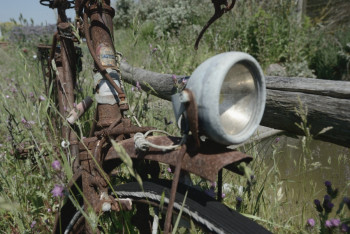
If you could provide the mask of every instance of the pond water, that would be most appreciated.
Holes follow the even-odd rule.
[[[350,166],[349,162],[350,158],[350,149],[330,143],[316,140],[313,140],[308,147],[310,149],[312,158],[307,159],[307,177],[322,184],[327,180],[332,181],[334,185],[343,186],[350,183]],[[284,136],[278,136],[265,141],[260,144],[261,148],[260,149],[266,151],[262,154],[265,158],[272,154],[273,148],[267,144],[273,140],[278,149],[277,150],[277,159],[278,165],[282,178],[291,179],[300,176],[298,163],[303,154],[302,147],[302,141],[301,137],[295,138]],[[265,159],[269,162],[269,157]]]
[[[310,153],[309,156],[303,157],[302,137],[275,136],[261,142],[258,147],[260,157],[264,157],[264,161],[267,165],[269,167],[273,166],[274,162],[276,163],[282,180],[289,189],[293,189],[297,193],[302,191],[298,191],[304,188],[302,184],[308,183],[315,188],[313,189],[315,197],[309,199],[312,201],[316,198],[321,200],[326,193],[325,184],[324,186],[325,181],[331,181],[333,188],[338,188],[342,195],[350,196],[350,149],[330,143],[316,140],[311,141],[308,148]],[[276,150],[274,161],[273,156],[274,146]],[[340,196],[337,200],[343,199]]]

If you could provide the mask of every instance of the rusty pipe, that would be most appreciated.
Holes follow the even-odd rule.
[[[116,85],[112,78],[98,59],[91,41],[89,26],[87,13],[84,13],[83,17],[84,23],[83,22],[84,28],[84,30],[87,43],[89,50],[99,71],[100,71],[103,76],[105,76],[110,83],[117,92],[120,99],[123,100],[124,97],[125,99],[125,95],[122,89]]]

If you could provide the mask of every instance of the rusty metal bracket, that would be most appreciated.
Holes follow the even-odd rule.
[[[131,121],[127,119],[121,119],[121,123],[119,123],[115,126],[112,126],[107,129],[103,129],[94,133],[97,137],[103,136],[107,136],[111,137],[112,136],[116,136],[124,134],[134,134],[138,132],[140,132],[144,133],[150,130],[156,129],[152,127],[139,127],[131,124]]]
[[[187,111],[187,116],[189,124],[189,128],[192,134],[193,139],[195,144],[194,144],[197,149],[200,147],[199,133],[198,114],[198,109],[193,92],[189,89],[185,89],[184,92],[186,92],[189,98],[188,102],[185,103],[186,113]]]
[[[232,0],[232,3],[230,4],[229,5],[227,0],[212,0],[212,2],[214,5],[215,11],[214,15],[213,15],[202,29],[196,40],[194,48],[195,48],[196,51],[198,48],[199,43],[206,30],[210,27],[209,26],[222,16],[225,13],[233,9],[234,6],[236,2],[236,0]],[[224,5],[223,9],[222,6],[222,5]]]
[[[170,230],[170,226],[172,215],[173,208],[175,200],[177,188],[180,176],[181,168],[183,160],[183,158],[186,152],[187,148],[186,144],[185,146],[184,144],[181,149],[178,152],[177,156],[177,160],[175,169],[174,176],[172,184],[170,197],[169,200],[168,207],[166,215],[165,225],[164,230],[164,234],[168,234]]]
[[[206,141],[205,144],[201,144],[200,148],[196,150],[191,149],[191,145],[195,144],[191,138],[187,140],[187,151],[184,156],[181,168],[183,170],[197,175],[205,179],[212,181],[216,181],[217,175],[220,169],[225,168],[241,175],[242,173],[236,166],[241,162],[249,163],[253,158],[241,152],[232,150],[212,141]],[[132,159],[150,160],[171,165],[176,167],[179,149],[165,152],[161,150],[150,147],[147,152],[141,153],[135,150],[134,141],[133,139],[129,139],[118,142],[126,151]],[[93,137],[84,139],[84,144],[80,143],[80,161],[89,160],[89,151],[94,150],[97,139],[97,137]],[[113,147],[110,147],[104,159],[103,166],[106,170],[107,175],[114,168],[110,165],[118,165],[115,163],[120,161],[120,157],[114,149]],[[158,136],[151,136],[146,139],[152,143],[158,145],[165,145],[178,144],[182,139],[178,137]]]

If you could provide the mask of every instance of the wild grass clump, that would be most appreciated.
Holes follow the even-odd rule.
[[[51,191],[56,183],[66,183],[66,173],[62,172],[58,177],[51,165],[58,155],[54,144],[54,135],[50,134],[51,130],[47,120],[47,113],[50,106],[50,101],[44,93],[38,64],[33,57],[34,51],[16,47],[11,47],[5,50],[0,49],[2,59],[0,64],[2,97],[0,103],[1,109],[0,128],[1,134],[0,139],[1,145],[0,160],[1,172],[0,197],[11,206],[4,210],[0,209],[0,229],[5,232],[20,233],[37,231],[42,232],[49,232],[53,223],[53,215],[59,205],[59,201],[53,197]]]

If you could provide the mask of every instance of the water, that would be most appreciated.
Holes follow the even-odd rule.
[[[326,192],[325,181],[331,181],[333,188],[338,188],[341,195],[337,199],[338,203],[345,195],[350,197],[350,149],[330,143],[314,140],[310,143],[309,148],[312,156],[303,156],[302,143],[302,137],[295,138],[284,136],[278,136],[262,141],[258,146],[260,157],[264,157],[264,162],[270,167],[274,165],[272,144],[277,148],[275,159],[280,175],[281,180],[289,191],[293,190],[294,194],[304,194],[307,196],[315,196],[309,198],[311,203],[315,199],[322,200]],[[309,185],[313,187],[305,194],[305,186]]]

